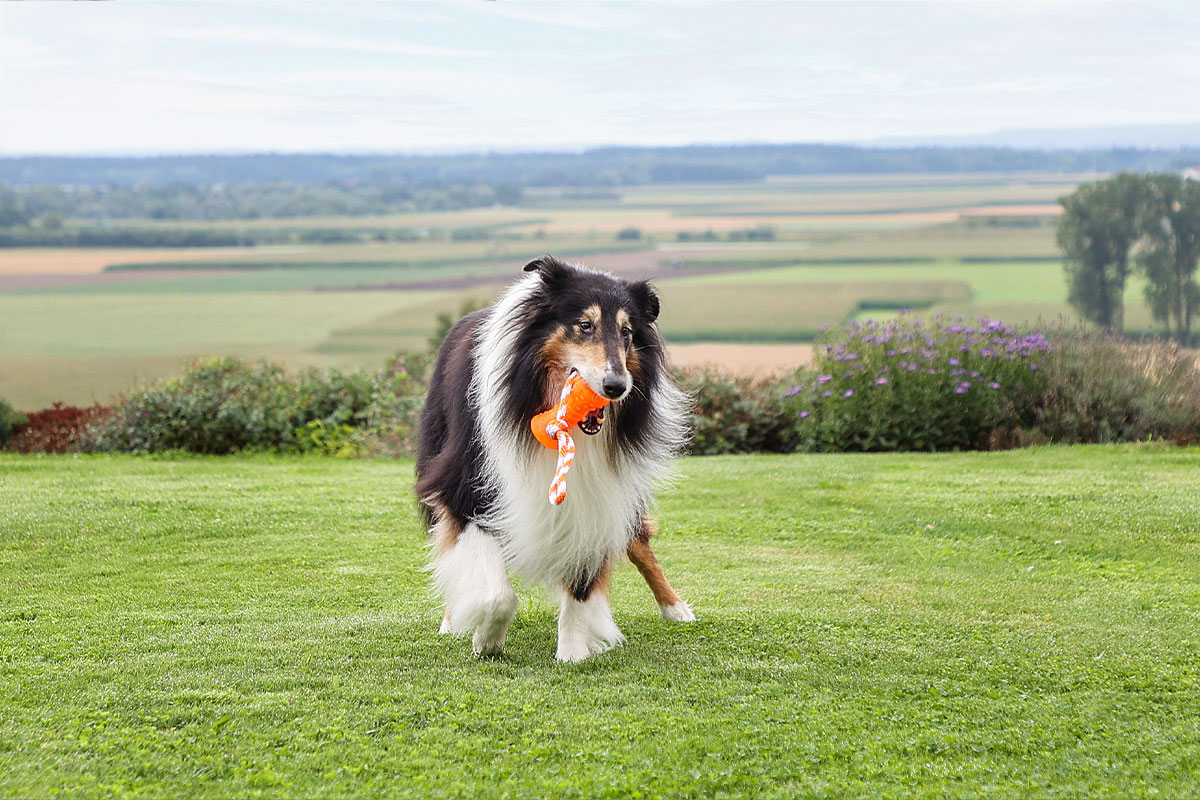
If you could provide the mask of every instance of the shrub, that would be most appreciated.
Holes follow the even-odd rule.
[[[1134,343],[1118,337],[1078,330],[1056,333],[1057,348],[1045,359],[1046,386],[1036,412],[1036,428],[1047,440],[1066,443],[1131,441],[1157,437],[1188,443],[1200,440],[1200,375],[1195,354],[1180,349],[1175,342],[1152,340]]]
[[[1025,427],[1032,422],[1045,380],[1038,367],[1051,346],[1041,334],[1021,335],[999,321],[980,319],[976,324],[936,316],[929,322],[903,313],[893,321],[851,325],[820,342],[813,370],[797,373],[795,384],[785,390],[785,405],[804,449],[816,451],[952,450],[986,447],[995,429]]]
[[[784,408],[781,396],[774,382],[735,377],[710,369],[682,369],[677,375],[681,387],[693,397],[694,403],[692,418],[693,437],[689,447],[691,453],[701,455],[752,452],[789,452],[795,448],[797,441],[796,430]]]
[[[385,369],[371,378],[369,400],[363,414],[363,425],[358,440],[365,450],[375,454],[393,456],[415,453],[419,415],[423,404],[430,358],[419,354],[400,354],[390,359]]]
[[[310,420],[307,424],[294,431],[295,440],[294,449],[299,452],[309,452],[340,457],[358,457],[364,450],[357,440],[359,431],[350,425],[331,425],[322,420]]]
[[[87,427],[110,413],[111,409],[98,404],[88,407],[67,406],[62,403],[54,403],[51,408],[29,413],[25,422],[16,426],[8,449],[24,453],[64,453],[78,448],[84,437]]]
[[[298,431],[315,419],[332,428],[343,425],[359,426],[370,397],[370,378],[360,373],[348,374],[332,371],[326,376],[313,369],[292,380],[279,366],[261,362],[249,364],[234,358],[198,360],[180,376],[134,392],[116,404],[112,414],[88,429],[86,449],[145,452],[177,449],[200,453],[228,453],[248,449],[301,449]]]
[[[0,399],[0,448],[7,446],[13,434],[15,428],[26,421],[25,416],[17,413],[7,401]]]

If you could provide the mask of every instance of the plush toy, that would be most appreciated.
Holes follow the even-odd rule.
[[[592,413],[600,410],[610,402],[608,398],[603,397],[592,390],[576,371],[572,370],[563,388],[559,402],[552,408],[535,416],[531,421],[531,428],[538,441],[548,448],[558,450],[558,464],[549,492],[549,499],[552,504],[561,504],[565,498],[566,490],[565,478],[574,461],[575,446],[569,431]]]

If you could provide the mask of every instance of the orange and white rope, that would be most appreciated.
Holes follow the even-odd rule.
[[[579,380],[577,373],[573,371],[564,385],[555,416],[546,428],[546,433],[558,442],[558,459],[555,474],[548,493],[550,503],[557,505],[564,501],[566,494],[566,476],[574,462],[575,452],[575,444],[569,432],[570,425],[565,420],[568,409],[567,399],[575,385],[575,381]]]

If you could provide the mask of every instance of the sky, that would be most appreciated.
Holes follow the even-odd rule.
[[[441,152],[573,149],[591,146],[767,142],[859,142],[979,134],[998,130],[1200,122],[1200,3],[764,2],[461,2],[114,0],[106,2],[0,2],[0,154],[152,154],[208,152]]]

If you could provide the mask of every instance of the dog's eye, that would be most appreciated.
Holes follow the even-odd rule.
[[[591,334],[593,330],[593,326],[591,322],[587,320],[583,320],[578,323],[579,330],[582,334],[587,335]]]
[[[633,332],[631,327],[626,326],[621,329],[621,334],[624,340],[628,342],[632,339]]]

